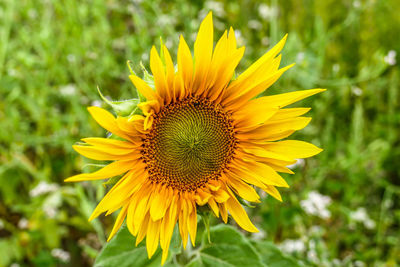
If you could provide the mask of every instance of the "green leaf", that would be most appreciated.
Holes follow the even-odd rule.
[[[249,240],[242,235],[239,231],[229,226],[221,224],[211,228],[211,238],[212,244],[207,244],[207,236],[206,233],[203,237],[203,244],[206,244],[195,253],[195,258],[188,264],[185,266],[192,267],[201,266],[224,267],[230,267],[237,266],[243,267],[247,266],[251,267],[266,266]]]
[[[141,69],[142,67],[143,75],[143,79],[154,91],[155,89],[155,83],[153,75],[150,74],[145,67],[142,62],[141,60],[140,65]]]
[[[262,262],[271,267],[278,267],[282,266],[289,267],[293,267],[304,266],[297,261],[297,260],[292,257],[283,254],[279,248],[275,246],[272,242],[266,241],[262,241],[258,242],[254,241],[252,243],[257,251],[258,251],[259,255],[261,255]]]
[[[137,99],[133,99],[117,101],[111,101],[109,100],[103,95],[98,86],[98,92],[103,101],[107,103],[114,111],[118,116],[127,116],[133,114],[137,110],[137,106],[141,100]]]
[[[97,257],[95,262],[94,267],[129,267],[133,266],[137,267],[144,266],[160,266],[162,254],[159,247],[151,259],[148,259],[145,241],[143,241],[135,248],[135,237],[131,235],[126,226],[122,226],[120,230],[112,240],[105,245],[100,253]],[[165,267],[169,266],[168,263],[174,254],[179,252],[180,243],[177,242],[176,234],[174,230],[174,235],[171,242],[171,247],[169,253],[169,258],[164,266]]]

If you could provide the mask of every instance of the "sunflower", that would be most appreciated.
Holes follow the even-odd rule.
[[[310,108],[283,108],[295,102],[325,90],[313,89],[255,98],[273,84],[292,65],[279,69],[281,58],[280,52],[286,40],[286,36],[275,46],[235,79],[231,79],[244,52],[244,47],[238,48],[233,29],[224,32],[213,50],[213,27],[212,16],[210,12],[201,24],[194,46],[194,59],[187,44],[181,35],[179,44],[176,69],[167,48],[163,44],[160,55],[154,46],[150,54],[150,66],[154,79],[154,84],[147,83],[134,74],[130,75],[131,81],[146,101],[139,104],[140,114],[114,117],[110,112],[98,107],[88,107],[89,112],[97,123],[105,129],[124,140],[105,138],[83,138],[84,144],[72,146],[78,153],[90,159],[112,161],[109,165],[95,172],[76,175],[65,180],[69,182],[103,179],[122,175],[118,182],[113,186],[100,202],[88,220],[92,220],[104,212],[108,215],[116,211],[120,211],[108,240],[112,238],[126,218],[126,225],[138,244],[146,237],[146,245],[149,258],[154,254],[159,243],[163,251],[162,264],[166,260],[174,227],[178,223],[184,249],[189,237],[194,247],[197,228],[197,211],[200,206],[207,205],[213,213],[227,223],[229,214],[245,231],[258,232],[239,201],[261,202],[255,186],[282,202],[277,187],[288,187],[287,183],[277,172],[294,173],[285,166],[295,163],[295,159],[310,157],[322,150],[306,142],[291,140],[280,141],[308,124],[312,118],[302,117]]]

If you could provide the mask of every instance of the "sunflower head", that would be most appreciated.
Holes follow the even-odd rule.
[[[108,214],[120,210],[109,239],[115,234],[125,220],[128,228],[139,244],[146,236],[146,244],[149,257],[153,255],[159,243],[163,251],[162,263],[166,260],[173,230],[178,222],[184,248],[189,236],[194,246],[197,232],[197,208],[205,205],[226,223],[230,214],[240,227],[251,232],[257,231],[238,200],[242,199],[252,202],[260,202],[256,187],[281,201],[277,187],[289,187],[278,172],[293,173],[286,166],[294,163],[296,159],[310,157],[322,150],[309,143],[293,140],[282,140],[308,124],[311,119],[303,116],[310,108],[284,108],[289,105],[304,98],[323,91],[323,89],[314,89],[256,98],[277,80],[290,66],[279,68],[281,58],[279,54],[286,40],[286,36],[274,47],[236,78],[232,80],[236,68],[244,52],[244,47],[237,47],[233,29],[224,32],[214,47],[212,16],[210,12],[201,24],[194,46],[194,58],[182,35],[179,43],[176,69],[166,46],[161,46],[161,57],[153,46],[150,55],[150,66],[154,81],[154,88],[134,74],[129,77],[145,100],[138,104],[141,113],[115,117],[106,110],[90,106],[89,111],[95,120],[104,128],[121,139],[105,138],[84,138],[85,144],[74,146],[76,151],[90,159],[111,161],[109,165],[95,172],[76,175],[65,181],[96,180],[123,175],[104,197],[94,211],[90,220],[104,212]]]

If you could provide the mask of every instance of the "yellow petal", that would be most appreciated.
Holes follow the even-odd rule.
[[[176,99],[176,96],[174,90],[174,83],[175,71],[173,62],[169,52],[166,46],[164,44],[163,49],[163,53],[166,71],[166,82],[168,95],[172,98],[167,101],[167,105],[171,101]]]
[[[253,105],[250,101],[250,103],[238,111],[233,114],[234,124],[236,128],[245,128],[250,127],[259,126],[271,118],[278,110],[277,108],[271,108],[267,106]]]
[[[249,161],[247,162],[243,161],[242,164],[245,168],[241,169],[246,173],[251,176],[252,175],[259,179],[263,184],[268,185],[272,185],[282,187],[289,187],[289,186],[285,180],[269,166],[266,164],[261,163],[253,161]]]
[[[318,93],[326,91],[326,89],[308,89],[310,90],[305,90],[275,95],[261,97],[260,96],[259,101],[266,105],[277,107],[281,108],[301,100],[305,98],[313,95]]]
[[[167,86],[166,76],[163,63],[162,62],[155,47],[153,46],[150,53],[150,67],[153,74],[156,89],[161,98],[164,100],[164,103],[169,103],[171,99],[170,96]]]
[[[239,83],[245,80],[257,71],[261,67],[269,62],[282,50],[284,45],[285,45],[287,38],[287,33],[278,43],[265,54],[254,63],[239,76],[235,82],[235,83]]]
[[[246,183],[254,185],[260,188],[264,188],[265,186],[261,181],[254,176],[250,175],[248,175],[248,173],[239,167],[235,168],[231,167],[229,169],[230,171],[226,173],[227,176],[233,179],[240,179],[246,182]]]
[[[225,101],[227,110],[235,110],[246,104],[249,100],[255,97],[264,91],[277,81],[283,73],[295,65],[296,64],[292,64],[290,65],[285,67],[278,70],[270,76],[265,79],[261,82],[256,85],[251,87],[247,89],[241,94],[229,102]]]
[[[134,185],[132,182],[133,173],[130,172],[121,178],[119,182],[115,185],[113,187],[103,198],[97,206],[88,220],[91,221],[102,213],[110,209],[117,209],[121,207],[123,202],[130,198],[132,189],[133,189]]]
[[[138,104],[138,106],[142,111],[144,116],[147,116],[153,114],[155,110],[159,109],[159,102],[156,100],[149,100],[151,101],[142,102]],[[132,127],[134,127],[133,124]]]
[[[255,192],[254,188],[246,184],[240,180],[234,179],[228,179],[228,185],[232,188],[234,192],[242,198],[248,201],[253,202],[259,203],[260,202],[260,198],[256,191]]]
[[[94,144],[93,146],[75,145],[78,147],[84,147],[91,148],[87,151],[92,151],[101,153],[104,152],[107,154],[114,155],[124,155],[134,153],[139,151],[138,146],[130,142],[124,142],[128,144],[127,146],[117,146],[110,143],[105,143],[101,144],[97,139],[94,143],[93,140],[87,140],[91,138],[84,138],[83,141],[89,141],[86,143],[90,144]]]
[[[183,248],[186,249],[186,247],[188,239],[188,231],[187,224],[188,216],[187,218],[188,213],[188,209],[186,201],[185,202],[184,198],[181,198],[181,204],[182,206],[181,211],[179,215],[179,229],[182,240]]]
[[[237,48],[237,44],[234,30],[232,27],[230,27],[228,37],[228,50],[236,49]]]
[[[189,216],[188,223],[188,229],[190,236],[191,241],[193,246],[195,246],[196,237],[197,231],[197,218],[196,205],[194,204],[195,205],[191,204],[193,205],[193,209]]]
[[[268,120],[273,121],[287,119],[288,119],[300,116],[308,112],[311,108],[288,108],[284,109],[281,109]]]
[[[227,224],[228,215],[227,211],[227,207],[226,207],[225,203],[218,203],[220,211],[221,217],[225,224],[226,222]]]
[[[134,167],[137,161],[135,160],[122,160],[120,161],[116,161],[111,163],[97,171],[92,173],[85,173],[76,175],[65,179],[65,182],[74,182],[88,180],[96,180],[100,179],[109,178],[119,175],[126,172]]]
[[[233,53],[230,58],[223,62],[223,68],[219,70],[219,71],[218,75],[214,84],[210,89],[210,91],[209,95],[210,101],[213,101],[220,97],[224,89],[225,89],[232,78],[234,74],[236,68],[240,61],[243,56],[245,49],[245,47],[241,47],[234,52]]]
[[[184,88],[189,92],[191,92],[192,85],[193,79],[193,59],[189,48],[182,35],[181,34],[178,49],[178,57],[177,55],[178,63],[178,71],[182,78],[183,84],[184,84]]]
[[[135,245],[137,246],[144,238],[148,232],[148,227],[150,220],[151,222],[150,215],[148,214],[146,214],[142,221],[141,226],[140,224],[140,229],[138,230]],[[149,256],[149,252],[148,250],[148,254]]]
[[[266,188],[263,189],[265,192],[269,194],[276,199],[282,202],[282,198],[279,192],[274,186],[268,185],[267,184]]]
[[[161,224],[161,220],[154,221],[150,219],[148,225],[146,242],[146,246],[149,260],[152,256],[153,256],[158,246],[160,229]]]
[[[117,232],[120,228],[126,216],[127,212],[128,205],[124,205],[126,206],[123,206],[115,222],[111,232],[107,240],[108,243]]]
[[[208,193],[207,194],[204,190],[200,189],[197,189],[197,194],[195,196],[196,201],[199,206],[205,205],[208,201],[208,200],[212,195]]]
[[[115,148],[124,149],[130,150],[129,149],[137,148],[137,145],[133,144],[134,143],[124,141],[107,138],[100,138],[93,137],[89,138],[85,138],[81,139],[88,144],[95,146],[101,147],[105,149],[111,149]]]
[[[219,216],[219,211],[218,206],[214,199],[212,198],[211,198],[208,200],[208,204],[211,209],[216,217],[218,218]]]
[[[114,116],[109,112],[101,108],[97,107],[88,107],[88,110],[91,115],[100,126],[112,133],[120,137],[124,138],[128,140],[130,139],[130,136],[125,133],[119,128],[117,124]]]
[[[144,130],[146,130],[150,129],[154,120],[154,116],[153,118],[152,114],[148,115],[145,119],[144,124]]]
[[[129,77],[139,92],[148,100],[157,100],[160,102],[162,102],[160,96],[145,82],[141,79],[135,75],[131,74]]]
[[[176,202],[176,196],[174,196],[172,202],[171,200],[171,205],[166,215],[163,220],[165,233],[163,235],[163,239],[161,239],[160,240],[160,243],[163,250],[162,256],[162,260],[161,264],[163,265],[168,256],[168,252],[174,228],[176,224],[177,218],[177,208],[178,204]],[[160,239],[161,238],[161,231],[160,233]]]
[[[211,191],[218,191],[221,187],[221,183],[220,185],[219,181],[215,180],[209,180],[207,186]]]
[[[107,154],[105,151],[94,146],[88,146],[74,145],[73,148],[76,151],[80,154],[88,158],[98,160],[127,160],[131,159],[132,160],[137,159],[141,157],[140,151],[136,150],[134,150],[131,152],[126,152],[122,154],[119,150],[119,153],[115,153],[115,151],[109,151]]]
[[[217,78],[221,76],[223,69],[223,64],[230,55],[229,56],[230,51],[227,51],[228,42],[227,35],[227,31],[225,31],[221,38],[218,41],[215,48],[214,52],[213,52],[211,61],[209,69],[209,73],[207,78],[207,82],[205,84],[207,89],[210,88],[210,90],[207,90],[206,94],[210,94],[213,90],[213,86]]]
[[[281,139],[286,137],[295,131],[300,130],[307,126],[312,119],[308,117],[297,117],[295,118],[287,119],[276,121],[268,121],[261,126],[257,128],[246,131],[246,129],[240,129],[242,132],[237,133],[236,136],[239,140],[254,140],[273,141]]]
[[[276,159],[286,161],[291,161],[294,159],[278,153],[276,153],[270,150],[266,150],[266,149],[260,146],[257,146],[257,144],[253,144],[247,143],[242,142],[240,146],[241,149],[247,153],[253,155],[258,156],[256,157],[267,158]]]
[[[128,206],[127,211],[126,220],[126,224],[129,231],[133,236],[137,234],[137,230],[136,230],[133,222],[133,218],[136,207],[136,202],[131,201],[134,200],[134,197],[131,197],[130,200],[127,205]]]
[[[166,193],[166,189],[164,186],[157,192],[155,192],[155,196],[151,203],[150,212],[152,220],[155,221],[161,219],[165,214],[167,208],[169,204],[168,198]]]
[[[248,216],[246,212],[240,204],[233,194],[231,194],[231,197],[227,200],[226,205],[229,212],[240,227],[249,232],[258,232],[258,229],[253,225]]]
[[[224,102],[226,103],[232,100],[233,97],[237,97],[237,95],[243,94],[256,85],[259,84],[261,85],[262,81],[265,80],[266,73],[274,73],[278,68],[281,60],[281,56],[274,57],[279,53],[283,47],[286,41],[287,35],[275,46],[263,56],[249,67],[249,68],[230,84],[229,88],[227,88],[226,93],[224,97]],[[264,90],[268,87],[263,88],[257,90]],[[251,97],[247,99],[251,99]]]
[[[213,194],[214,200],[219,203],[222,203],[226,201],[229,197],[229,196],[224,189],[220,188],[222,189],[217,190],[219,191],[213,192]]]
[[[314,145],[303,141],[293,140],[286,140],[282,141],[265,144],[263,146],[264,148],[275,153],[283,155],[288,157],[295,158],[307,158],[315,155],[321,152],[322,150]]]
[[[202,22],[200,26],[194,46],[195,69],[194,84],[193,89],[195,94],[199,95],[203,93],[205,88],[205,84],[212,57],[213,45],[213,31],[212,12],[209,12],[208,14]]]
[[[141,190],[140,195],[138,195],[136,209],[133,218],[133,222],[135,229],[139,229],[141,226],[142,221],[145,216],[146,215],[149,208],[149,207],[148,203],[151,197],[151,193],[153,188],[154,187],[148,184],[147,183],[147,188]]]
[[[184,83],[181,75],[178,70],[178,72],[174,78],[174,87],[175,101],[179,100],[183,100],[184,96],[185,98],[186,91],[185,93]]]
[[[279,172],[291,174],[294,174],[294,172],[288,168],[284,166],[277,165],[272,163],[268,163],[269,166],[276,171]],[[262,160],[261,162],[263,162]]]

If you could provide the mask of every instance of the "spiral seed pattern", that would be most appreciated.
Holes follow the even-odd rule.
[[[203,186],[209,179],[218,179],[221,172],[226,166],[232,158],[234,150],[236,146],[236,139],[234,135],[234,130],[230,117],[219,105],[215,105],[206,99],[199,99],[192,96],[181,101],[167,105],[154,115],[154,120],[151,131],[147,134],[143,143],[143,159],[146,164],[150,178],[153,182],[160,183],[181,191],[192,191]]]

